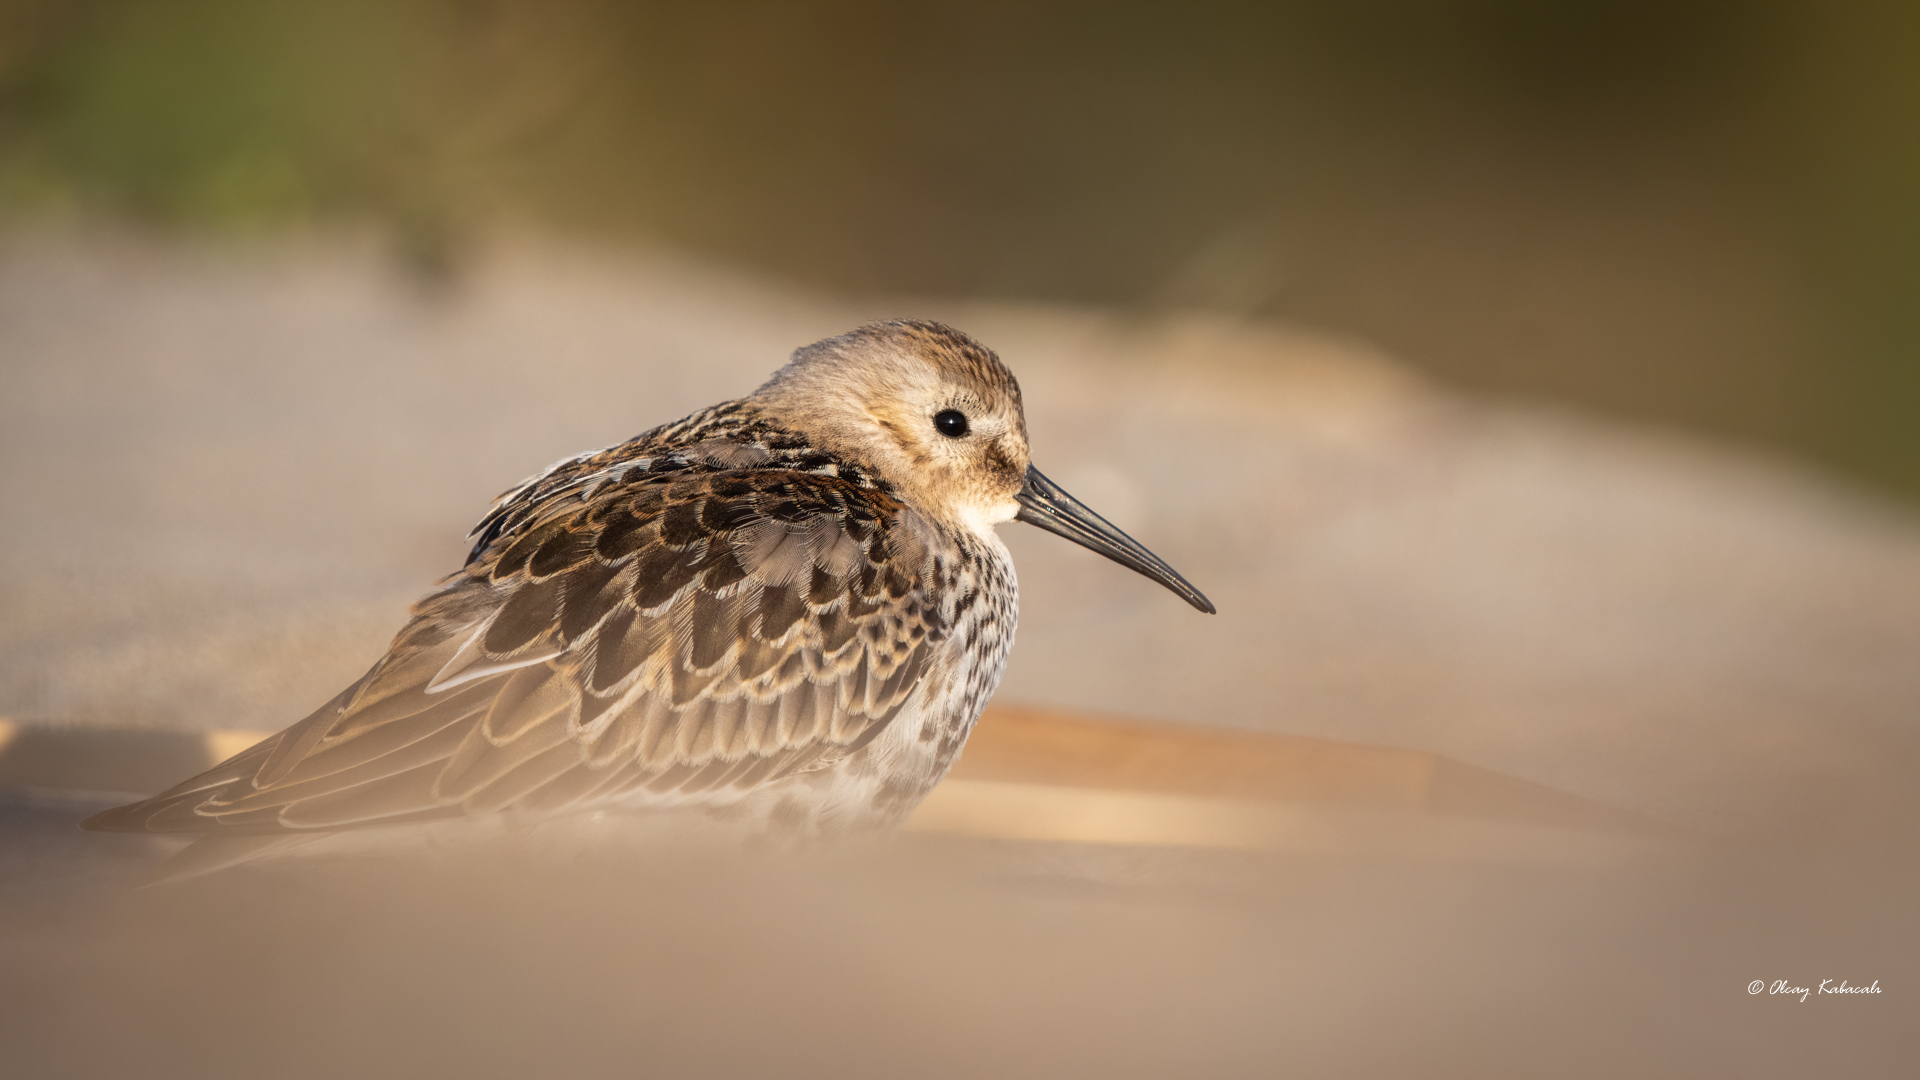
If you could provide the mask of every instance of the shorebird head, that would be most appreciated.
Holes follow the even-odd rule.
[[[1164,562],[1072,497],[1032,467],[1019,385],[995,353],[961,332],[934,322],[898,320],[871,324],[800,349],[752,398],[815,443],[877,474],[918,511],[980,535],[1009,520],[1021,520],[1068,538],[1162,583],[1198,609],[1212,613],[1214,605]]]

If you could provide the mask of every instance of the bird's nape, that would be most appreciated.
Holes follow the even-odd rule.
[[[1020,507],[1016,520],[1031,524],[1081,545],[1158,582],[1202,612],[1214,614],[1217,610],[1209,599],[1160,558],[1076,499],[1036,469],[1029,465],[1025,484],[1017,496]]]

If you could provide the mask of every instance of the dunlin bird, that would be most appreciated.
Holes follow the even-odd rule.
[[[524,820],[611,809],[718,811],[756,831],[797,837],[897,825],[948,771],[1005,668],[1018,613],[1014,565],[994,526],[1015,519],[1052,531],[1156,580],[1205,613],[1214,606],[1168,565],[1031,468],[1019,385],[995,354],[960,332],[933,322],[881,322],[802,348],[760,389],[612,447],[561,461],[503,495],[475,529],[468,563],[417,603],[383,659],[314,714],[166,793],[86,819],[87,829],[202,836],[176,859],[181,872],[214,868],[320,836],[439,819],[506,814]]]

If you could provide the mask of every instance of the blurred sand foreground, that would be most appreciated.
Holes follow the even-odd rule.
[[[21,1075],[869,1075],[1688,1075],[1829,1072],[1909,1061],[1916,967],[1913,768],[1920,762],[1920,522],[1783,466],[1687,440],[1439,390],[1362,346],[1273,325],[1011,306],[826,301],[686,263],[504,241],[451,287],[423,288],[352,244],[304,243],[240,252],[187,251],[110,238],[13,238],[0,247],[0,506],[0,718],[71,725],[271,729],[301,717],[376,658],[414,596],[462,560],[465,531],[495,493],[547,463],[754,388],[795,346],[889,314],[944,318],[996,348],[1022,379],[1037,464],[1215,597],[1216,619],[1057,537],[1008,525],[1023,590],[1019,644],[998,699],[1423,750],[1632,811],[1698,838],[1677,861],[1605,871],[1419,866],[1387,861],[923,840],[893,853],[729,866],[684,859],[218,879],[130,898],[80,882],[50,892],[5,869],[0,1071]],[[37,857],[138,861],[144,848],[62,831],[73,806],[25,795],[6,804]],[[1871,997],[1747,995],[1751,979],[1816,987],[1826,978],[1882,985]]]

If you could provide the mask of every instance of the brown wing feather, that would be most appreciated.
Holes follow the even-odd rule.
[[[874,738],[901,708],[925,672],[931,645],[943,637],[916,519],[888,495],[824,475],[773,468],[648,477],[632,469],[586,493],[571,487],[523,507],[477,559],[419,603],[385,659],[307,719],[166,793],[89,818],[89,828],[128,831],[249,833],[343,828],[510,808],[550,812],[620,797],[672,802],[717,798],[838,760]]]

